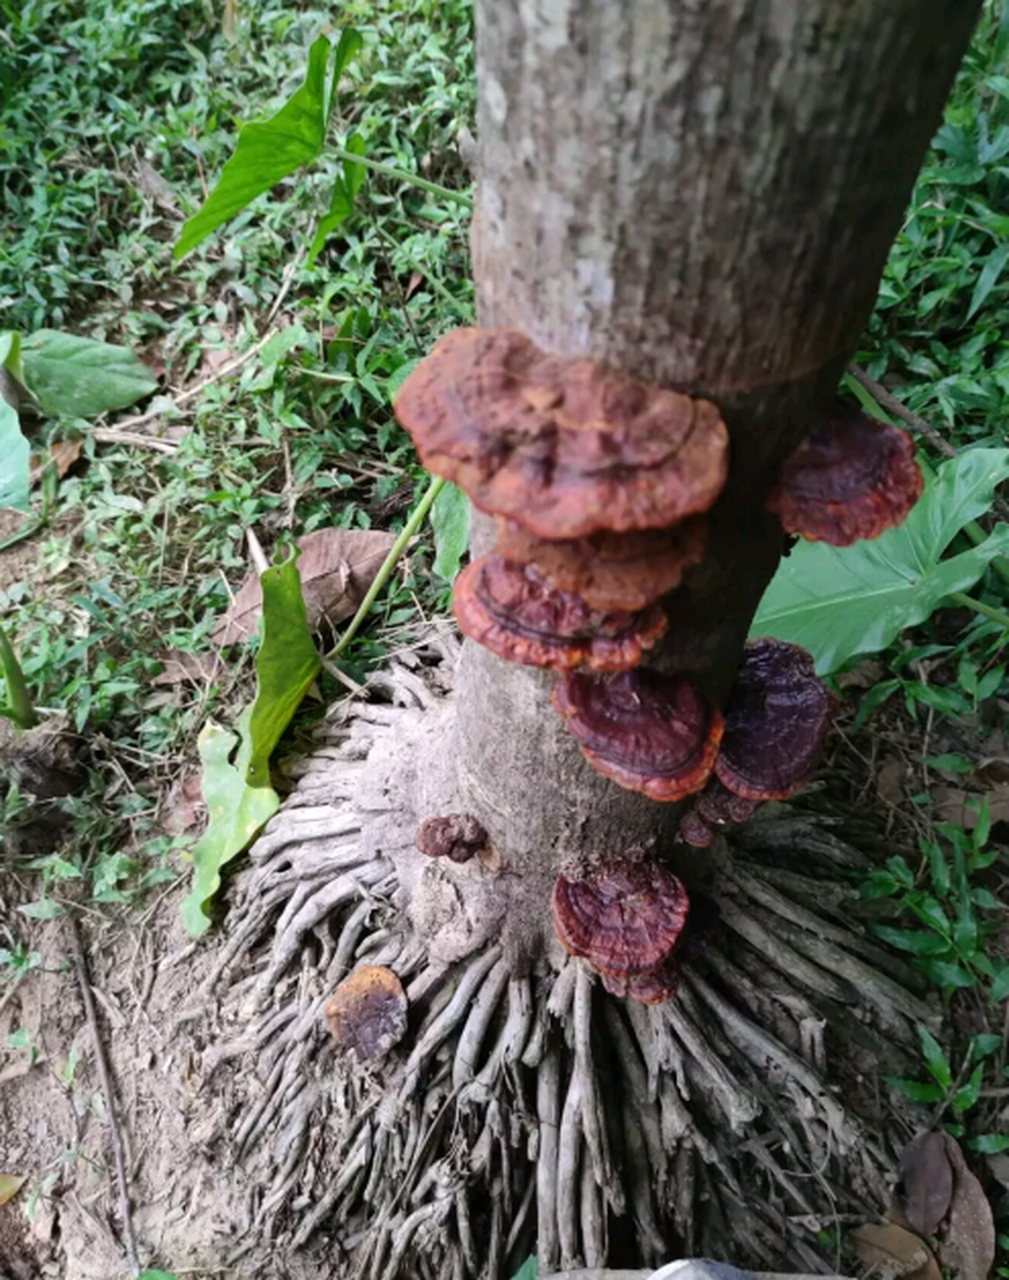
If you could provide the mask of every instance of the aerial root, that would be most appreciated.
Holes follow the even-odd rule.
[[[506,1280],[533,1251],[542,1269],[659,1264],[673,1254],[712,1253],[778,1270],[793,1262],[816,1269],[809,1230],[866,1206],[877,1207],[889,1159],[879,1140],[844,1107],[836,1087],[839,1037],[882,1058],[934,1013],[914,979],[857,924],[857,899],[845,879],[864,870],[865,859],[809,818],[774,815],[741,831],[742,853],[710,850],[717,923],[684,962],[680,993],[673,1003],[651,1007],[612,998],[580,959],[516,973],[498,944],[483,944],[451,964],[437,963],[399,910],[401,847],[371,833],[371,816],[403,802],[373,779],[366,755],[401,738],[402,708],[385,705],[336,722],[321,767],[303,770],[303,781],[252,851],[250,868],[236,883],[234,925],[203,990],[222,991],[222,1016],[241,1033],[205,1052],[204,1070],[242,1058],[255,1065],[256,1089],[233,1099],[232,1149],[266,1185],[255,1223],[284,1249],[308,1249],[323,1236],[358,1280]],[[389,965],[404,985],[410,1022],[407,1037],[380,1063],[361,1063],[338,1052],[326,1033],[322,1011],[335,986],[363,962]],[[235,1088],[250,1075],[220,1070],[213,1080]],[[414,715],[421,702],[415,689],[406,700]]]

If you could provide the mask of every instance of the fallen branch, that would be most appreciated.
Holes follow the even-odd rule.
[[[131,1272],[134,1277],[139,1277],[142,1270],[139,1259],[126,1174],[122,1137],[119,1126],[111,1077],[98,1023],[92,989],[82,940],[76,920],[68,915],[68,924],[71,935],[74,966],[94,1044],[96,1064],[109,1122],[125,1245]]]

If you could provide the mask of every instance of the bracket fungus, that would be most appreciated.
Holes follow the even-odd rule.
[[[407,998],[398,975],[386,966],[363,964],[339,985],[325,1006],[325,1016],[333,1039],[341,1048],[353,1050],[361,1060],[377,1059],[387,1054],[406,1033],[408,1008]]]
[[[567,675],[554,692],[552,701],[592,766],[602,775],[628,789],[638,791],[657,801],[676,801],[702,790],[712,774],[723,730],[722,714],[697,693],[686,676],[665,674],[645,667],[610,676]]]
[[[715,405],[615,373],[590,360],[549,356],[518,330],[461,328],[443,337],[403,383],[395,402],[396,416],[410,435],[426,468],[459,484],[481,510],[514,519],[536,536],[551,539],[579,539],[604,528],[619,531],[666,527],[709,508],[723,489],[728,469],[728,432]]]
[[[725,730],[715,767],[718,780],[734,795],[755,801],[787,798],[809,781],[819,761],[834,707],[833,697],[816,674],[811,654],[796,645],[770,637],[748,642],[726,709]]]
[[[425,819],[419,826],[416,837],[416,847],[425,855],[431,857],[445,857],[456,863],[464,863],[487,850],[489,843],[488,834],[477,818],[471,814],[454,813]]]
[[[704,517],[695,517],[669,528],[620,533],[603,530],[580,539],[550,540],[534,537],[513,520],[498,519],[497,550],[518,563],[533,563],[555,587],[578,594],[595,610],[637,610],[647,607],[680,584],[685,569],[702,563],[707,550],[707,523]]]
[[[637,612],[592,610],[580,596],[552,588],[535,566],[515,564],[494,551],[468,565],[457,577],[454,593],[454,613],[463,632],[499,656],[516,663],[567,671],[582,667],[598,671],[618,671],[635,665],[666,631],[666,615],[656,606]]]
[[[551,903],[556,934],[568,953],[587,959],[612,993],[654,1003],[670,998],[676,991],[676,969],[671,958],[684,929],[689,909],[689,896],[681,881],[654,861],[613,858],[578,880],[558,875]]]
[[[767,500],[768,511],[777,514],[785,531],[841,547],[850,545],[859,539],[870,539],[903,522],[923,491],[923,477],[915,456],[914,443],[907,432],[858,413],[839,409],[835,416],[818,427],[784,463],[778,483]]]

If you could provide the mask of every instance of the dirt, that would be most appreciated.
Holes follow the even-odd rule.
[[[202,1094],[196,1041],[179,1032],[175,1017],[190,999],[215,951],[214,944],[192,949],[178,920],[182,886],[166,895],[140,926],[108,926],[93,916],[94,930],[84,929],[102,1039],[113,1076],[142,1263],[183,1270],[194,1277],[218,1276],[221,1259],[234,1251],[246,1231],[254,1189],[237,1169],[225,1166],[207,1135],[220,1124],[211,1100]],[[32,940],[43,957],[43,968],[23,980],[0,1014],[0,1109],[0,1172],[27,1175],[28,1183],[0,1212],[0,1248],[12,1253],[27,1276],[110,1280],[129,1275],[118,1204],[107,1110],[95,1064],[95,1051],[72,962],[72,943],[64,922],[48,921]],[[236,1280],[262,1272],[262,1253],[227,1271]],[[0,877],[0,897],[8,904],[26,895],[11,876]],[[9,1036],[27,1032],[28,1047],[11,1049]],[[286,1278],[288,1272],[271,1264],[268,1274]]]

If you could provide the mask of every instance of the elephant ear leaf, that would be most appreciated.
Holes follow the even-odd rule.
[[[990,509],[995,486],[1009,477],[1009,450],[1002,448],[972,449],[940,465],[905,522],[875,539],[839,549],[820,542],[799,542],[782,562],[760,604],[750,633],[755,636],[771,635],[801,645],[813,654],[819,674],[834,672],[852,656],[886,648],[903,629],[923,622],[950,594],[971,589],[994,557],[1009,554],[1009,527],[1000,524],[981,544],[944,560],[943,556],[953,539],[968,524]]]

